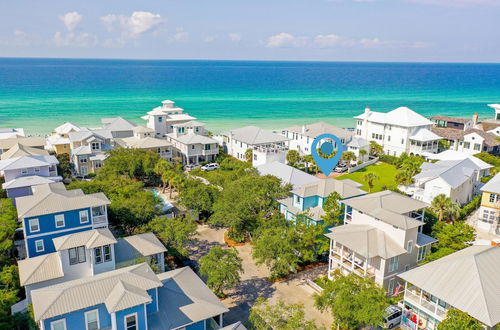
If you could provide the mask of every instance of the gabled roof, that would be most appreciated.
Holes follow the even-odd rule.
[[[57,278],[63,277],[64,275],[58,252],[47,254],[18,261],[20,284],[24,286]]]
[[[440,115],[438,115],[430,117],[431,120],[437,120],[449,122],[461,123],[464,124],[469,122],[472,121],[471,119],[455,117],[452,117]]]
[[[351,141],[347,143],[347,146],[360,148],[365,147],[369,145],[369,142],[365,139],[357,136],[353,136]]]
[[[109,313],[111,313],[126,309],[143,304],[150,303],[152,300],[146,291],[121,280],[118,280],[108,297],[105,299],[104,303]]]
[[[286,129],[287,131],[296,133],[313,138],[315,138],[320,135],[328,133],[335,135],[340,138],[348,138],[354,136],[354,132],[341,128],[335,126],[324,122],[318,122],[316,123],[310,124],[302,126],[293,126]]]
[[[0,157],[1,160],[4,160],[17,157],[26,156],[49,156],[49,155],[48,151],[42,149],[21,145],[23,144],[16,143],[7,151],[1,154]]]
[[[322,207],[318,206],[313,207],[309,208],[304,212],[300,209],[294,206],[293,205],[292,198],[290,197],[285,197],[287,198],[279,199],[276,201],[279,203],[285,205],[287,210],[291,212],[295,215],[302,213],[305,213],[307,216],[309,218],[316,221],[322,221],[322,216],[326,214],[325,213]]]
[[[433,163],[428,163],[426,162],[421,165],[422,172],[412,177],[416,180],[428,181],[436,178],[440,178],[446,182],[450,187],[455,188],[459,186],[472,177],[475,171],[479,171],[482,169],[477,165],[469,157],[461,160],[444,160]]]
[[[62,182],[40,185],[32,187],[33,195],[20,197],[16,198],[16,206],[19,218],[28,217],[80,209],[105,205],[111,204],[109,200],[103,193],[85,194],[81,189],[67,190]]]
[[[159,312],[148,315],[148,323],[151,329],[173,329],[210,318],[224,313],[229,311],[197,275],[188,267],[184,267],[157,275],[162,282],[164,286],[158,289],[159,303],[160,307]]]
[[[0,140],[2,139],[13,138],[21,136],[25,136],[24,129],[22,128],[0,128]]]
[[[404,215],[410,212],[422,209],[428,206],[428,204],[395,192],[386,190],[379,192],[365,195],[344,200],[342,202],[356,210],[360,211],[380,220],[403,229],[408,229],[422,226],[424,223],[408,216]]]
[[[142,125],[138,125],[133,128],[133,132],[138,133],[153,133],[156,131],[153,129],[149,128]]]
[[[386,113],[376,112],[370,110],[354,118],[363,119],[367,118],[368,121],[375,122],[382,124],[387,124],[406,127],[416,127],[421,126],[432,125],[433,122],[421,115],[412,110],[407,107],[400,107]]]
[[[358,188],[362,185],[352,180],[348,179],[344,180],[330,179],[323,179],[316,182],[305,184],[296,189],[292,190],[292,193],[302,197],[318,196],[326,198],[334,191],[338,193],[343,198],[348,198],[352,197],[366,194],[367,192]]]
[[[483,186],[481,187],[481,191],[486,192],[495,193],[500,194],[500,173],[498,173]]]
[[[123,291],[117,285],[120,281],[126,283],[127,287],[123,286],[124,290],[134,294],[138,291],[135,288],[145,291],[163,286],[156,275],[146,263],[130,266],[88,277],[77,279],[35,290],[31,292],[35,320],[37,321],[61,315],[108,302],[111,307],[119,308],[120,304],[125,304],[131,300],[126,300],[117,299]]]
[[[132,137],[123,138],[119,139],[115,139],[115,142],[124,147],[129,148],[147,149],[156,148],[167,147],[172,145],[171,143],[165,140],[152,137],[148,137],[140,138],[134,136]]]
[[[59,251],[77,247],[84,246],[88,249],[90,249],[106,245],[114,244],[117,242],[113,235],[108,228],[102,228],[96,229],[88,230],[76,233],[53,238],[53,242],[56,250]]]
[[[493,133],[489,133],[475,128],[471,128],[465,131],[464,132],[464,137],[467,135],[475,133],[480,136],[484,139],[484,144],[488,146],[496,146],[500,145],[500,143],[497,139],[497,136]]]
[[[113,117],[111,118],[102,118],[101,121],[103,125],[103,128],[112,131],[129,131],[133,130],[133,128],[137,126],[136,124],[132,122],[121,117]]]
[[[25,146],[34,147],[38,147],[42,149],[46,145],[46,141],[45,137],[38,137],[34,136],[36,137],[19,137],[4,139],[0,139],[0,149],[4,150],[9,149],[15,145],[16,144],[20,144]]]
[[[454,307],[470,315],[491,328],[500,322],[500,282],[498,278],[500,271],[500,247],[480,246],[475,245],[459,251],[432,262],[423,265],[398,275],[404,280],[443,300]]]
[[[11,158],[3,160],[0,160],[0,171],[10,170],[23,169],[38,167],[48,166],[55,165],[59,164],[59,162],[55,156],[21,156],[19,157]]]
[[[493,167],[493,166],[472,155],[457,151],[453,150],[445,150],[445,151],[435,154],[430,153],[426,153],[425,156],[427,159],[436,160],[462,160],[468,158],[473,162],[481,169],[489,169]]]
[[[91,138],[98,139],[103,141],[112,137],[111,132],[112,131],[106,130],[81,130],[83,131],[73,132],[69,132],[68,136],[71,142],[79,142],[90,139]]]
[[[348,224],[335,227],[330,229],[330,233],[324,234],[329,238],[336,241],[366,258],[380,257],[384,259],[388,259],[408,252],[393,240],[392,238],[383,231],[369,225],[364,225]]]
[[[240,321],[237,322],[230,325],[228,325],[220,329],[221,330],[247,330],[247,329]]]
[[[165,247],[161,241],[157,238],[155,234],[149,232],[146,233],[129,236],[122,238],[126,241],[132,246],[140,253],[144,256],[149,256],[155,254],[161,253],[167,251]]]
[[[441,139],[441,137],[429,130],[425,128],[420,128],[415,134],[410,137],[411,140],[421,141],[425,142],[428,141],[432,141]]]
[[[36,176],[23,176],[9,181],[2,184],[2,189],[11,189],[23,187],[29,187],[38,185],[54,183],[62,180],[61,176],[48,177]]]
[[[320,179],[313,176],[291,166],[282,163],[277,161],[272,162],[263,164],[256,167],[257,171],[262,175],[272,175],[277,177],[281,179],[284,184],[291,184],[295,189],[304,184],[312,183],[320,181]]]
[[[258,127],[254,126],[245,126],[247,127],[238,128],[222,134],[223,135],[228,136],[235,140],[245,143],[249,145],[255,145],[277,143],[287,141],[291,140],[290,139],[282,135],[273,132],[269,130],[262,129]]]
[[[67,134],[71,132],[76,132],[81,130],[81,128],[80,127],[69,122],[65,122],[65,123],[55,128],[54,131],[59,134]]]
[[[187,122],[182,123],[178,123],[173,125],[175,127],[194,127],[205,126],[205,124],[201,122],[192,120]]]
[[[214,139],[207,136],[191,133],[190,133],[176,137],[173,137],[173,135],[169,133],[169,137],[170,137],[181,143],[186,145],[193,144],[213,144],[218,142]]]

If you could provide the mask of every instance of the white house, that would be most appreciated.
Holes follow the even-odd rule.
[[[330,279],[334,270],[339,269],[344,273],[353,273],[357,275],[370,278],[386,289],[390,296],[397,291],[398,284],[397,275],[414,267],[430,252],[430,247],[436,240],[422,233],[423,220],[425,208],[429,205],[392,191],[382,191],[376,193],[350,198],[342,201],[346,206],[344,225],[331,228],[327,236],[330,240],[330,250],[328,275]]]
[[[247,126],[241,128],[235,129],[221,134],[220,138],[223,147],[226,149],[228,154],[240,160],[246,160],[246,151],[250,149],[253,153],[252,155],[253,165],[256,166],[275,161],[284,162],[286,161],[286,154],[288,150],[288,143],[290,139],[285,136],[276,133],[269,130],[262,129],[255,126]]]
[[[65,123],[55,128],[51,135],[47,137],[47,141],[46,148],[48,150],[53,151],[57,154],[64,154],[62,153],[70,154],[70,144],[69,133],[74,132],[78,132],[82,130],[80,127],[69,122],[65,122]]]
[[[172,160],[172,144],[165,139],[161,139],[154,137],[156,133],[152,129],[142,126],[135,126],[133,129],[133,136],[124,138],[115,138],[114,140],[115,144],[121,147],[126,148],[131,148],[147,150],[151,150],[158,153],[160,157],[168,160]]]
[[[438,142],[441,138],[431,131],[433,122],[410,109],[406,107],[400,107],[387,113],[372,111],[367,107],[364,113],[355,117],[357,119],[355,135],[369,141],[374,141],[383,146],[384,153],[389,155],[398,156],[405,152],[411,155],[420,155],[424,152],[436,153],[438,149]]]
[[[22,128],[0,128],[0,140],[3,139],[14,138],[22,136],[25,136],[24,129]]]
[[[100,129],[93,130],[89,129],[76,132],[70,132],[68,135],[70,141],[71,157],[72,162],[74,165],[75,172],[82,175],[86,175],[90,173],[94,173],[101,168],[106,157],[105,151],[112,149],[112,136],[110,130]]]
[[[300,154],[305,155],[311,154],[311,146],[315,138],[323,134],[333,134],[339,138],[344,146],[349,143],[354,135],[354,132],[323,122],[318,122],[313,124],[289,127],[281,131],[281,134],[290,139],[289,144],[289,149],[299,151]]]
[[[121,138],[132,137],[134,134],[134,128],[138,125],[121,117],[113,117],[111,118],[101,118],[102,128],[110,131],[113,138]]]
[[[277,177],[281,179],[283,184],[288,184],[292,185],[292,189],[296,189],[305,184],[316,183],[322,180],[321,179],[293,167],[277,161],[273,162],[255,166],[260,175],[272,175]]]
[[[167,141],[173,145],[173,157],[178,157],[182,159],[183,164],[197,164],[200,162],[210,162],[214,161],[218,154],[218,141],[208,136],[208,134],[203,123],[195,121],[188,121],[171,125],[172,132],[167,134],[166,137]]]
[[[170,100],[162,101],[162,106],[157,107],[150,111],[146,115],[141,118],[147,121],[147,127],[153,129],[155,132],[156,137],[166,137],[167,134],[172,133],[174,129],[173,125],[187,122],[195,120],[196,118],[186,114],[182,108],[175,106],[174,102]]]
[[[423,163],[421,166],[421,172],[413,177],[415,183],[408,186],[401,186],[401,190],[412,195],[413,198],[430,204],[437,195],[443,194],[450,198],[454,202],[460,205],[468,203],[479,191],[478,189],[480,184],[481,173],[485,173],[483,168],[468,158],[460,160],[445,160],[434,163]]]

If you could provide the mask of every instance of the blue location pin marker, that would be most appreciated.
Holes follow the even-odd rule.
[[[332,134],[323,134],[315,138],[312,144],[311,149],[311,153],[315,162],[323,173],[327,177],[337,165],[342,155],[343,151],[343,146],[341,140],[336,136]],[[337,151],[334,157],[330,158],[322,158],[317,149],[317,144],[324,139],[329,139],[336,142],[335,143],[337,147]],[[330,142],[323,142],[320,147],[321,153],[327,156],[332,154],[334,150],[333,144]]]

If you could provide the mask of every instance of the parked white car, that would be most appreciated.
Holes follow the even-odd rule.
[[[384,320],[384,328],[388,329],[392,329],[399,326],[401,322],[402,313],[401,308],[397,307],[398,306],[390,305],[386,310],[386,316]]]
[[[219,169],[219,165],[216,163],[209,163],[211,164],[207,164],[201,167],[201,170],[204,171],[210,171],[214,170]]]
[[[185,171],[189,171],[188,172],[196,168],[198,168],[201,166],[197,164],[189,164],[184,166]]]

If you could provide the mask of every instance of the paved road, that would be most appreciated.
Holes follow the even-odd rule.
[[[322,313],[314,307],[314,300],[312,296],[313,290],[304,283],[306,278],[314,278],[326,274],[326,266],[322,266],[295,274],[285,281],[274,283],[267,280],[269,273],[268,269],[264,266],[257,266],[251,256],[251,246],[247,244],[243,246],[236,247],[243,262],[243,266],[244,272],[241,277],[241,281],[237,287],[232,291],[228,293],[228,297],[222,302],[231,310],[225,316],[225,324],[229,324],[237,321],[246,321],[251,307],[258,297],[268,298],[272,302],[281,298],[287,303],[300,303],[304,304],[306,317],[327,329],[331,327],[333,320],[329,313]],[[188,249],[193,260],[198,261],[201,256],[207,253],[210,248],[217,245],[225,246],[223,239],[224,230],[219,229],[215,229],[205,225],[198,226],[198,240],[193,242]]]

